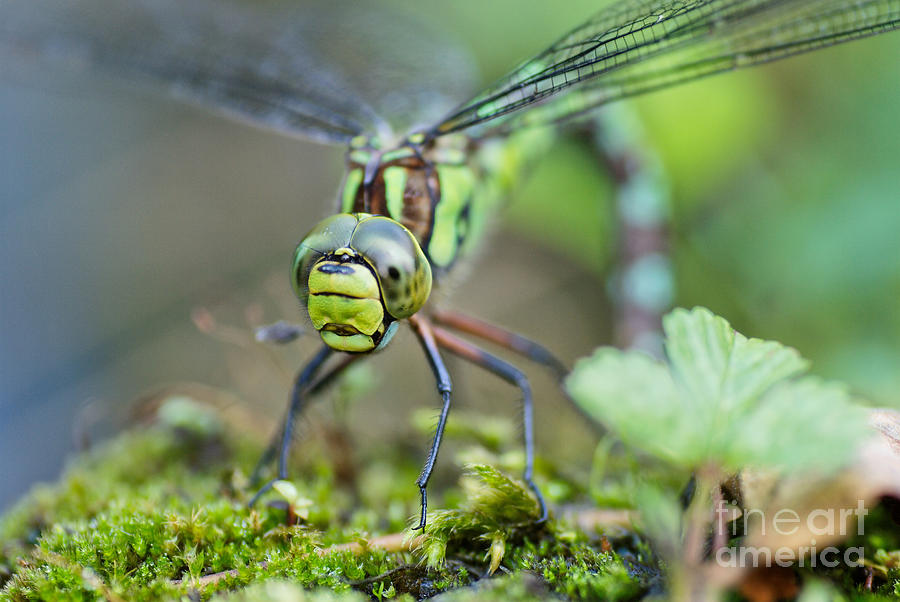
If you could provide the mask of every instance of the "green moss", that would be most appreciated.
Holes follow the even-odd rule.
[[[442,565],[448,553],[466,551],[493,557],[491,566],[495,571],[505,552],[505,544],[508,539],[521,538],[527,532],[540,530],[541,526],[534,524],[541,514],[537,502],[521,483],[516,482],[489,465],[469,465],[463,485],[468,495],[465,507],[453,510],[442,510],[429,513],[422,548],[423,557],[428,565],[433,567]]]
[[[860,584],[865,580],[865,573],[863,569],[848,567],[842,564],[832,568],[817,567],[807,568],[802,571],[808,578],[817,578],[833,584],[851,600],[879,600],[900,597],[900,537],[898,503],[889,497],[879,505],[874,507],[865,517],[864,532],[856,535],[842,544],[841,548],[862,548],[867,571],[871,571],[872,579],[872,589],[868,590]]]
[[[643,590],[641,585],[631,577],[620,558],[610,552],[602,552],[582,543],[573,546],[563,554],[546,555],[538,560],[529,562],[554,591],[579,599],[626,599],[634,597]]]
[[[247,507],[249,488],[246,476],[260,452],[259,446],[227,431],[212,412],[191,400],[180,399],[162,406],[156,424],[122,435],[74,461],[57,484],[39,486],[0,520],[0,599],[19,600],[144,600],[167,599],[294,600],[420,599],[454,589],[454,600],[498,599],[525,600],[553,591],[578,598],[615,597],[633,592],[636,586],[615,554],[598,551],[585,535],[573,534],[553,521],[536,527],[537,506],[531,494],[519,483],[490,466],[472,465],[463,481],[462,492],[444,497],[466,500],[462,508],[431,512],[422,552],[388,551],[365,542],[384,534],[401,531],[419,501],[411,489],[415,467],[399,461],[394,472],[377,463],[359,481],[381,483],[356,498],[338,485],[331,466],[321,461],[306,467],[307,478],[282,487],[303,505],[299,524],[289,525],[283,497],[274,492],[253,509]],[[491,564],[511,575],[486,580]]]
[[[430,528],[424,536],[421,552],[428,566],[439,566],[449,558],[475,563],[490,561],[489,572],[493,572],[502,566],[506,572],[516,575],[526,574],[539,576],[545,589],[579,599],[627,599],[635,596],[643,589],[640,583],[630,575],[620,557],[611,551],[602,551],[584,535],[552,521],[542,524],[534,524],[540,510],[536,501],[523,485],[489,466],[471,465],[462,484],[468,495],[464,507],[456,510],[443,510],[429,514]],[[532,599],[540,588],[525,586],[523,581],[513,579],[508,582],[520,593],[510,599]],[[502,595],[511,596],[513,590],[504,590]]]

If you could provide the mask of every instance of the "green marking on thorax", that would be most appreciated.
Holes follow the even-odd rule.
[[[352,169],[347,172],[342,190],[341,209],[342,213],[350,213],[352,212],[359,187],[363,179],[363,168],[358,167]]]
[[[461,247],[455,250],[455,254],[468,253],[480,242],[492,213],[507,200],[518,184],[526,178],[530,166],[548,151],[555,138],[555,131],[549,128],[532,128],[518,131],[505,138],[483,141],[472,162],[471,183],[472,188],[467,223],[457,220],[456,231]],[[459,229],[465,225],[469,226],[465,232]],[[457,173],[457,181],[462,172],[461,168]],[[442,179],[442,190],[446,189]],[[457,183],[451,182],[451,188]]]
[[[392,219],[399,221],[402,216],[405,189],[407,180],[407,172],[406,168],[394,166],[384,169],[383,174],[385,185],[385,195],[388,213]]]
[[[401,159],[413,157],[415,156],[415,152],[408,146],[403,146],[396,149],[386,152],[382,155],[381,160],[384,163]]]
[[[441,199],[437,206],[432,232],[428,247],[428,253],[433,263],[443,267],[450,265],[457,255],[460,233],[458,229],[459,219],[463,209],[472,196],[474,187],[474,175],[469,167],[443,164],[437,166],[441,187]]]
[[[351,149],[360,149],[369,147],[378,148],[378,142],[376,138],[364,135],[357,135],[351,139],[350,144]]]
[[[348,156],[350,160],[361,165],[366,165],[372,156],[370,151],[362,149],[358,149],[356,150],[351,150]]]

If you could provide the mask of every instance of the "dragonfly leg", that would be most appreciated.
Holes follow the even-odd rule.
[[[594,419],[587,415],[581,407],[573,401],[562,384],[569,371],[565,364],[545,347],[534,341],[520,335],[484,321],[454,311],[442,310],[437,310],[433,315],[435,322],[459,332],[470,334],[509,350],[550,369],[556,377],[563,393],[573,409],[580,415],[585,418],[585,423],[592,426],[595,431],[601,433],[601,429]]]
[[[548,516],[548,510],[542,494],[533,479],[534,459],[534,428],[532,392],[527,377],[518,368],[439,327],[434,327],[433,332],[438,345],[456,355],[496,375],[519,388],[522,393],[523,413],[523,433],[525,452],[525,465],[522,478],[534,494],[540,506],[540,516],[537,522],[545,522]]]
[[[325,374],[320,377],[310,385],[305,395],[309,396],[317,394],[323,390],[335,380],[349,365],[362,357],[361,355],[351,354],[345,354],[342,358],[340,363],[334,366]],[[256,465],[250,479],[251,486],[255,486],[258,482],[262,471],[274,460],[282,442],[285,425],[283,420],[271,439],[267,448]]]
[[[271,324],[259,327],[255,331],[255,338],[258,342],[262,342],[280,344],[285,344],[297,339],[303,334],[305,329],[302,326],[284,321],[279,321]]]
[[[458,312],[446,310],[437,310],[432,315],[435,322],[461,332],[467,333],[509,350],[550,369],[560,382],[568,373],[568,367],[545,347],[536,342],[518,334],[481,320]]]
[[[308,397],[324,388],[351,362],[353,358],[340,364],[317,381],[313,380],[327,359],[332,355],[333,351],[330,347],[325,346],[300,370],[296,378],[292,389],[290,403],[284,420],[255,468],[250,482],[256,483],[262,469],[278,455],[278,463],[277,478],[271,480],[261,487],[249,502],[250,507],[266,492],[271,488],[274,482],[287,477],[287,459],[292,440],[294,424],[298,415],[302,410]]]
[[[431,366],[437,383],[437,388],[442,400],[442,407],[433,441],[427,458],[417,482],[420,492],[421,503],[419,524],[413,530],[424,530],[426,524],[427,504],[427,495],[426,488],[434,467],[450,408],[452,386],[448,371],[440,355],[431,326],[427,320],[415,314],[409,320],[421,344]]]

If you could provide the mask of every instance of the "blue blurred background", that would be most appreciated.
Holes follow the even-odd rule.
[[[37,481],[54,478],[78,435],[96,422],[121,423],[130,400],[165,383],[194,380],[236,391],[252,407],[278,415],[287,385],[195,329],[189,317],[193,307],[208,306],[220,320],[245,326],[248,306],[265,321],[302,318],[285,279],[295,241],[330,211],[343,166],[343,149],[314,145],[255,130],[98,75],[47,78],[41,69],[14,69],[0,81],[0,509]],[[677,305],[707,305],[747,335],[780,339],[813,360],[815,373],[847,381],[858,394],[875,404],[900,406],[900,48],[900,34],[888,34],[748,71],[719,76],[631,101],[650,147],[660,156],[671,184]],[[610,183],[582,137],[561,140],[500,219],[498,237],[449,299],[457,306],[541,340],[571,361],[609,339],[610,323],[603,287],[610,267]],[[597,3],[579,0],[553,12],[536,3],[463,1],[451,3],[388,3],[451,30],[472,50],[486,84],[596,11]],[[367,412],[389,432],[410,408],[433,402],[427,368],[412,376],[403,355],[415,352],[407,335],[395,350],[375,359],[384,389]],[[551,400],[539,408],[539,441],[562,441],[563,454],[589,455],[590,437],[579,447],[563,436],[577,421],[559,424],[552,382],[538,381]],[[285,356],[297,361],[313,347],[305,342]],[[473,384],[468,397],[477,398],[488,385]]]

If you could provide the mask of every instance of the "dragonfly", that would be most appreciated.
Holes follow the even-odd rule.
[[[433,307],[428,300],[484,236],[485,223],[528,169],[548,151],[560,124],[586,117],[607,103],[723,72],[752,66],[899,28],[900,0],[625,0],[607,6],[477,94],[461,102],[458,93],[471,85],[469,59],[445,33],[394,15],[340,3],[248,2],[233,0],[0,0],[0,42],[8,52],[57,59],[74,66],[84,65],[153,86],[236,119],[283,134],[346,147],[346,171],[336,198],[335,213],[314,226],[295,248],[290,274],[291,284],[322,344],[295,377],[284,419],[253,474],[257,483],[263,469],[277,459],[277,477],[259,488],[251,504],[287,474],[295,421],[309,402],[356,360],[387,348],[402,321],[410,324],[432,369],[442,409],[417,486],[421,502],[417,530],[426,526],[427,486],[438,455],[452,399],[452,383],[442,353],[456,354],[519,388],[522,397],[525,458],[523,479],[539,503],[538,521],[547,520],[548,507],[534,479],[533,401],[528,379],[519,368],[458,335],[465,334],[498,345],[564,375],[567,368],[539,343],[485,322]],[[260,333],[266,341],[288,342],[301,330],[281,323]]]

